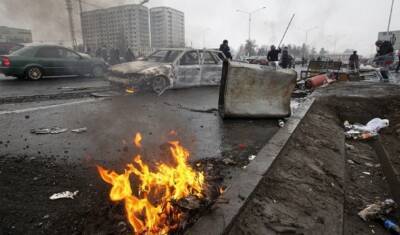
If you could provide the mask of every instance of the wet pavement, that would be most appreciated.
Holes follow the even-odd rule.
[[[2,99],[11,97],[47,95],[58,94],[62,92],[70,92],[74,90],[76,91],[80,90],[81,91],[89,89],[96,90],[102,88],[108,88],[110,85],[108,81],[104,78],[75,77],[61,77],[45,78],[39,81],[19,80],[15,78],[9,77],[5,77],[2,75],[0,75],[0,100]]]
[[[9,156],[24,155],[38,157],[53,157],[59,160],[74,161],[84,161],[88,158],[108,162],[118,162],[125,163],[130,161],[137,150],[132,146],[132,139],[136,132],[142,132],[146,160],[160,161],[160,146],[175,137],[167,136],[172,129],[178,133],[178,139],[191,151],[193,160],[203,158],[233,156],[237,158],[244,158],[257,153],[278,129],[277,120],[238,120],[222,121],[216,111],[218,99],[218,87],[201,88],[169,91],[162,96],[147,93],[109,98],[94,99],[94,98],[63,101],[49,101],[37,103],[9,104],[0,106],[0,129],[3,130],[0,136],[0,156]],[[29,133],[32,128],[54,127],[69,128],[68,132],[56,135],[37,135]],[[87,126],[88,132],[79,134],[71,133],[70,130]]]

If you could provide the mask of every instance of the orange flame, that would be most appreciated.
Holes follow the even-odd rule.
[[[140,133],[137,133],[134,139],[134,143],[136,147],[140,148],[142,147],[141,143],[142,137]]]
[[[166,234],[179,226],[179,220],[182,214],[178,209],[174,208],[172,202],[179,200],[192,195],[202,198],[203,194],[204,174],[193,170],[188,164],[189,152],[177,142],[170,142],[171,146],[170,151],[176,163],[174,167],[159,162],[154,172],[142,160],[140,155],[136,156],[133,163],[127,165],[124,173],[120,174],[105,169],[99,166],[97,168],[101,178],[112,186],[109,196],[112,201],[117,202],[123,201],[124,203],[128,221],[134,230],[135,234]],[[137,190],[132,190],[130,179],[132,175],[139,179]]]

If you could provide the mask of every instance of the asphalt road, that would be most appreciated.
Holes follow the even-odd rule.
[[[132,146],[132,139],[136,132],[141,132],[143,136],[144,154],[148,160],[160,161],[160,146],[170,140],[178,139],[192,152],[192,159],[231,156],[244,159],[258,151],[273,135],[278,129],[276,120],[246,121],[222,121],[217,112],[218,88],[200,88],[168,91],[160,97],[151,93],[125,95],[109,98],[90,98],[59,100],[49,100],[37,102],[6,104],[0,105],[0,156],[8,156],[25,155],[31,157],[53,157],[59,160],[74,161],[84,161],[88,158],[106,162],[128,162],[139,151]],[[34,95],[52,92],[62,92],[59,87],[103,87],[109,83],[103,80],[96,80],[88,78],[56,78],[35,82],[12,80],[0,80],[0,96],[7,96]],[[29,133],[33,128],[54,127],[69,128],[68,132],[56,135],[37,135]],[[71,133],[70,129],[88,127],[88,132],[79,134]],[[178,137],[169,136],[170,130],[176,130]]]
[[[0,74],[0,99],[12,97],[30,96],[45,95],[49,95],[58,94],[64,92],[69,92],[74,89],[83,91],[89,89],[93,90],[105,88],[109,87],[109,82],[105,79],[100,78],[78,77],[63,77],[45,78],[39,81],[20,80],[11,77],[7,77],[7,78]]]

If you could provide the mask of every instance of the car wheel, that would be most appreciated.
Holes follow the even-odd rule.
[[[26,77],[31,80],[40,80],[43,76],[43,70],[41,68],[37,67],[31,67],[27,69],[26,73]]]
[[[92,70],[92,76],[95,77],[104,77],[105,73],[104,68],[101,66],[94,66]]]
[[[152,82],[152,90],[159,95],[163,94],[165,91],[169,86],[169,82],[166,77],[161,76],[157,76],[159,77],[155,77]]]

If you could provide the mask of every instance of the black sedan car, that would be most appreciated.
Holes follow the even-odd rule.
[[[96,58],[91,58],[89,55],[78,53],[70,49],[64,47],[51,45],[32,45],[21,48],[9,55],[1,56],[0,59],[0,72],[8,76],[12,76],[20,78],[27,78],[31,80],[38,80],[44,77],[49,76],[91,75],[95,77],[99,77],[104,75],[107,65],[103,60]]]

